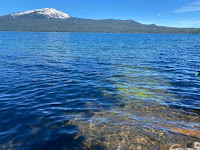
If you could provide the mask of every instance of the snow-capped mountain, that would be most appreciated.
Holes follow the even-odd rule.
[[[11,14],[12,17],[17,18],[15,17],[31,14],[36,14],[45,16],[47,18],[63,19],[66,19],[71,17],[71,16],[67,14],[52,8],[45,8],[41,9],[36,9],[23,12],[22,12]]]
[[[152,25],[148,25],[142,24],[133,20],[106,19],[100,20],[87,19],[72,17],[67,14],[52,8],[44,8],[42,9],[36,9],[23,12],[8,14],[9,15],[0,16],[0,31],[25,31],[48,32],[78,32],[113,33],[200,33],[200,29],[184,28],[176,28]]]

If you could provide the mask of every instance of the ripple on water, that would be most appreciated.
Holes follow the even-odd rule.
[[[199,56],[200,49],[199,42],[199,35],[161,34],[89,34],[67,33],[12,33],[4,32],[0,34],[0,48],[2,51],[0,57],[0,149],[39,149],[43,150],[48,149],[140,149],[160,149],[167,144],[171,145],[175,144],[179,144],[186,147],[190,144],[199,140],[200,123],[199,108],[200,79],[195,74],[200,67]]]

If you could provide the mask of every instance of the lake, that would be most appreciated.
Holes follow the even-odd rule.
[[[131,34],[75,33],[42,33],[20,32],[0,32],[0,150],[13,149],[28,150],[33,149],[42,150],[99,149],[118,150],[135,149],[164,150],[168,146],[175,144],[179,144],[186,147],[199,140],[200,136],[200,77],[195,75],[200,69],[200,35],[190,34]]]

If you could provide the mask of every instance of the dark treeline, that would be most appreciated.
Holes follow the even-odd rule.
[[[200,29],[190,28],[175,28],[171,27],[157,26],[153,24],[151,25],[147,25],[136,22],[132,20],[121,20],[109,19],[101,20],[83,19],[79,18],[57,19],[49,19],[39,15],[36,16],[32,15],[28,15],[20,17],[14,18],[12,16],[9,15],[0,17],[0,31],[28,31],[49,32],[81,32],[102,33],[200,33]]]

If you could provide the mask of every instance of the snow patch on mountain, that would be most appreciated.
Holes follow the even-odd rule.
[[[51,18],[64,19],[70,18],[71,16],[67,14],[52,8],[45,8],[41,9],[36,9],[23,12],[15,13],[10,15],[13,16],[15,19],[15,17],[28,14],[32,13],[36,13],[42,15],[43,15],[48,18]]]

